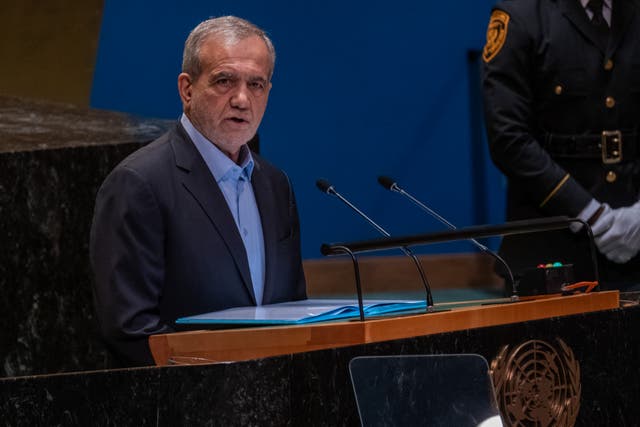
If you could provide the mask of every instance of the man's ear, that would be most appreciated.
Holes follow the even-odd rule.
[[[190,102],[192,95],[192,80],[190,75],[186,73],[181,73],[178,77],[178,89],[180,97],[184,106],[187,106]]]

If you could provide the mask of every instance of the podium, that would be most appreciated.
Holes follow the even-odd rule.
[[[591,405],[610,395],[610,407],[629,408],[634,403],[612,397],[637,393],[638,385],[623,373],[629,360],[634,360],[638,339],[621,340],[626,322],[614,321],[618,329],[608,331],[602,326],[617,318],[627,318],[617,290],[564,296],[555,295],[508,303],[466,306],[444,311],[398,317],[305,325],[181,332],[150,337],[150,346],[157,365],[239,366],[237,369],[262,370],[265,365],[276,364],[290,383],[292,394],[288,397],[286,406],[300,412],[305,423],[312,425],[318,420],[347,418],[349,426],[354,420],[356,406],[348,371],[349,363],[356,357],[444,354],[479,354],[490,362],[490,373],[501,415],[506,425],[576,425],[579,413],[587,413],[578,425],[590,425],[585,420],[601,419]],[[629,307],[629,313],[635,313],[637,304]],[[609,376],[603,387],[602,372]],[[325,414],[322,408],[327,405],[333,408]],[[306,403],[299,409],[298,398]],[[624,411],[624,420],[633,418]]]

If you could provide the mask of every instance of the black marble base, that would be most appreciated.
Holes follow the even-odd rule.
[[[105,368],[106,353],[97,337],[91,290],[91,274],[88,257],[88,238],[96,192],[107,173],[129,153],[163,133],[170,125],[168,121],[145,120],[118,113],[77,108],[72,106],[5,97],[0,97],[0,219],[0,309],[0,376],[29,375]]]
[[[527,340],[553,341],[561,338],[572,351],[580,367],[581,398],[576,426],[636,426],[640,415],[637,399],[640,394],[640,338],[637,333],[640,328],[640,307],[635,305],[628,308],[515,324],[298,354],[246,362],[200,366],[182,366],[68,374],[0,380],[0,411],[10,425],[72,425],[167,426],[194,425],[223,426],[235,425],[288,426],[358,426],[359,422],[347,365],[353,357],[365,355],[477,353],[492,361],[504,345],[515,346]]]

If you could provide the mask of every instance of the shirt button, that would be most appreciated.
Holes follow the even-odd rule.
[[[608,171],[605,178],[608,183],[612,183],[616,181],[617,177],[616,173],[613,171]]]
[[[556,85],[554,89],[554,93],[557,95],[561,95],[563,91],[563,87],[560,85]]]
[[[612,108],[614,107],[616,102],[614,98],[612,97],[606,97],[605,102],[606,107],[608,108]]]
[[[248,230],[245,228],[243,228],[243,235],[246,236],[248,235]]]
[[[604,65],[604,69],[607,71],[608,71],[612,70],[614,65],[612,60],[608,58]]]

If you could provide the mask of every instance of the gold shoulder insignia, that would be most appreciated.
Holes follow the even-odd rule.
[[[491,15],[486,37],[487,39],[483,52],[483,60],[488,63],[490,61],[497,55],[503,46],[506,39],[509,20],[510,18],[506,12],[499,10],[494,10]]]

